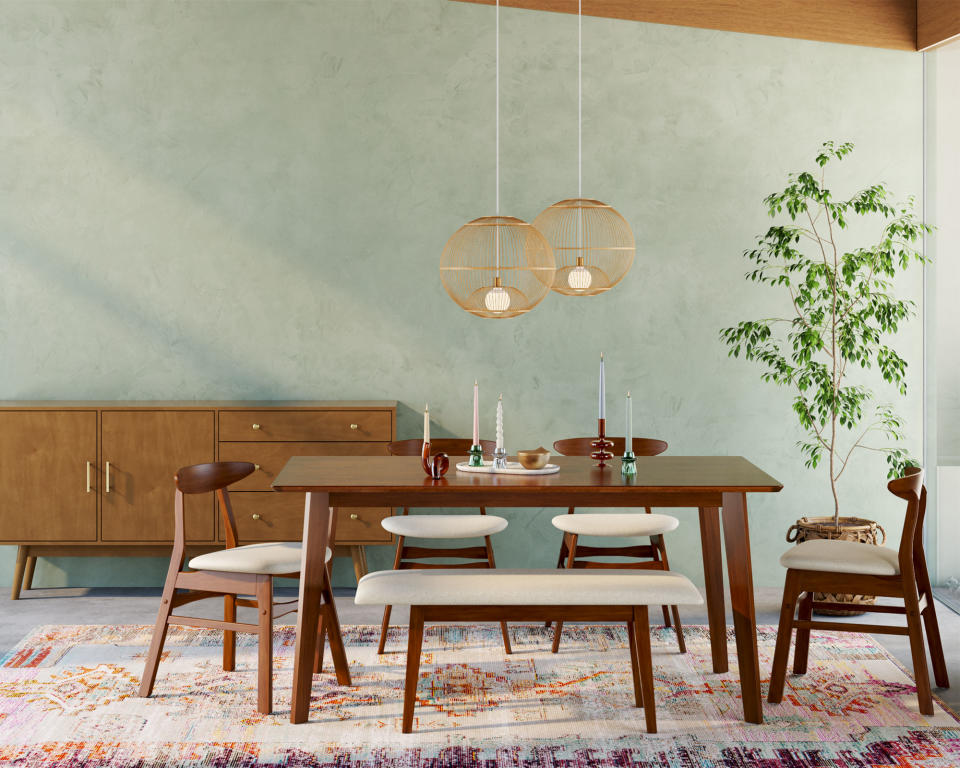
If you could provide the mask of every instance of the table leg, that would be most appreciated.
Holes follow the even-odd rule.
[[[745,721],[758,724],[763,722],[753,584],[746,497],[745,493],[724,493],[722,500],[722,513],[729,582]]]
[[[701,542],[708,620],[710,631],[713,671],[717,673],[726,673],[729,668],[726,633],[725,601],[723,583],[723,568],[720,529],[720,511],[718,507],[699,508]]]
[[[303,723],[308,720],[319,615],[325,572],[325,554],[328,543],[333,516],[327,493],[306,493],[300,577],[294,658],[293,683],[290,719],[292,723]]]

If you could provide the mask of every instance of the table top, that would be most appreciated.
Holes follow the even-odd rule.
[[[457,502],[494,505],[555,506],[598,504],[648,503],[652,494],[658,499],[674,494],[678,505],[685,506],[706,501],[699,496],[717,497],[723,493],[779,492],[783,485],[743,457],[719,456],[668,456],[638,457],[636,461],[637,474],[633,479],[621,476],[619,458],[602,470],[588,457],[556,457],[550,460],[561,467],[558,473],[547,475],[512,475],[457,472],[455,464],[467,457],[450,457],[451,468],[443,478],[434,480],[424,474],[419,457],[387,456],[295,456],[289,460],[272,484],[274,491],[330,493],[333,507],[362,503],[379,504],[439,505]]]

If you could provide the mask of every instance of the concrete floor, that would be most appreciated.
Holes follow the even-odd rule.
[[[155,621],[160,589],[128,588],[67,589],[38,589],[24,592],[19,601],[3,600],[0,604],[0,654],[12,647],[35,627],[47,624],[151,624]],[[960,712],[960,616],[938,602],[937,611],[950,679],[955,683],[950,690],[935,690],[936,695],[955,711]],[[340,621],[345,624],[379,624],[383,612],[378,608],[353,604],[353,589],[339,589],[335,591]],[[757,624],[774,624],[778,622],[781,593],[779,589],[761,588],[756,591]],[[876,639],[898,658],[908,669],[912,669],[907,637],[877,634]],[[216,617],[223,605],[217,599],[191,605],[192,615]],[[684,607],[681,619],[687,624],[707,624],[705,608]],[[854,621],[865,623],[881,623],[899,618],[876,614],[859,617]],[[402,624],[407,622],[407,611],[398,607],[393,613],[392,624]],[[278,595],[296,595],[294,590],[277,590]],[[288,624],[295,617],[287,616],[280,620]],[[256,620],[251,617],[246,619],[241,608],[240,620]]]

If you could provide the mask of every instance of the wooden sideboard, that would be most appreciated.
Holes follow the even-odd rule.
[[[396,401],[0,401],[0,543],[19,546],[11,598],[30,588],[37,557],[90,556],[168,556],[173,534],[173,474],[181,466],[218,460],[252,461],[258,470],[230,490],[241,543],[301,539],[304,500],[271,492],[270,484],[288,459],[295,455],[387,455],[387,446],[396,436]],[[366,570],[365,544],[389,544],[393,539],[379,523],[392,512],[389,508],[365,508],[340,511],[337,524],[337,555],[350,554],[358,579]],[[208,551],[223,545],[223,528],[212,494],[188,498],[185,511],[186,536],[192,552]]]

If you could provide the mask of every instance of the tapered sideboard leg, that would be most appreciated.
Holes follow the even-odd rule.
[[[11,588],[11,600],[15,600],[19,599],[28,557],[28,547],[24,545],[19,545],[18,547],[14,573]]]

